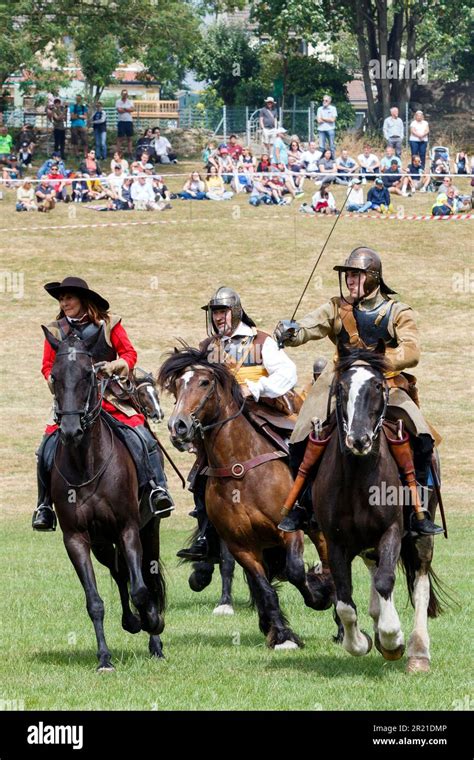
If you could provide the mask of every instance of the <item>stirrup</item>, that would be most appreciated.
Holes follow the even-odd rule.
[[[444,533],[444,529],[433,522],[430,514],[427,510],[423,510],[424,520],[419,519],[415,511],[412,512],[410,516],[410,525],[411,535],[414,537],[426,535],[436,535]]]
[[[35,509],[32,516],[32,528],[40,532],[55,532],[57,525],[57,517],[55,512],[52,506],[47,504],[39,504]],[[35,520],[41,510],[49,510],[51,513],[51,523],[50,527],[45,527],[35,526]]]
[[[149,506],[154,516],[158,516],[163,518],[168,517],[175,508],[174,504],[169,494],[166,489],[160,486],[156,486],[151,489],[149,496]],[[157,508],[154,503],[154,497],[159,494],[158,504],[163,504],[164,506]]]

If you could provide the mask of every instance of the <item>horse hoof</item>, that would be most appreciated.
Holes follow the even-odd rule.
[[[367,642],[367,650],[365,654],[369,654],[371,650],[373,645],[372,639],[368,633],[362,630],[361,631],[362,635],[366,638]]]
[[[406,667],[406,672],[410,674],[422,672],[430,672],[430,660],[425,657],[409,657]]]
[[[275,645],[274,649],[275,651],[286,650],[290,650],[299,649],[299,647],[297,643],[293,641],[289,640],[286,641],[280,644]]]
[[[97,672],[99,673],[114,672],[116,671],[115,667],[111,664],[107,665],[97,667]]]
[[[213,614],[219,616],[230,616],[234,615],[234,610],[231,604],[222,604],[217,606],[213,609]]]
[[[133,615],[129,618],[122,618],[122,628],[126,631],[132,634],[136,634],[142,630],[140,619],[137,616]]]
[[[406,645],[402,644],[393,650],[388,650],[382,646],[378,633],[375,636],[375,644],[376,648],[382,655],[386,660],[393,661],[399,660],[403,655],[405,651],[405,646]]]

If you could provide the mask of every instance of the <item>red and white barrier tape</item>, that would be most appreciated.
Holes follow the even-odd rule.
[[[342,215],[350,218],[387,220],[412,221],[426,221],[430,220],[434,221],[453,220],[462,220],[474,218],[474,214],[457,214],[437,216],[431,215],[409,215],[387,214],[372,214],[352,212],[348,212]]]

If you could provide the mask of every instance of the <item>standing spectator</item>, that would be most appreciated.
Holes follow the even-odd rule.
[[[9,158],[11,154],[13,141],[12,136],[8,132],[7,127],[3,126],[0,129],[0,162],[6,162]]]
[[[276,131],[278,123],[275,106],[277,106],[273,97],[267,97],[265,101],[264,107],[260,109],[259,118],[259,124],[262,134],[262,142],[265,152],[271,155],[274,141],[276,136]]]
[[[379,173],[380,169],[380,161],[376,155],[371,152],[371,146],[367,144],[364,147],[363,152],[357,158],[360,169],[360,173],[365,176],[362,177],[362,184],[366,184],[366,179],[375,179],[375,175]]]
[[[107,156],[107,115],[99,100],[95,105],[95,110],[92,119],[92,124],[94,132],[95,145],[96,155],[99,160],[106,160]]]
[[[349,156],[347,149],[343,149],[341,152],[341,156],[336,160],[337,176],[335,180],[336,184],[341,184],[348,185],[352,178],[352,176],[356,171],[358,167],[357,162]]]
[[[121,150],[124,139],[127,141],[128,155],[132,158],[132,138],[134,133],[133,124],[133,118],[132,113],[134,109],[133,104],[128,98],[128,91],[124,88],[121,93],[121,97],[117,100],[115,105],[117,112],[117,150]]]
[[[394,148],[396,154],[399,158],[401,156],[403,139],[404,137],[404,127],[402,119],[399,116],[399,111],[397,107],[392,107],[390,110],[390,115],[384,120],[383,127],[383,133],[388,145]]]
[[[158,162],[162,164],[177,163],[177,157],[172,148],[171,144],[167,138],[161,135],[161,131],[159,127],[155,127],[153,130],[153,139],[151,145],[155,151],[157,163]]]
[[[416,155],[420,155],[422,167],[425,168],[426,155],[429,137],[429,123],[424,118],[424,113],[419,109],[415,114],[414,120],[410,123],[410,131],[409,142],[412,156]]]
[[[66,107],[61,102],[60,97],[54,98],[52,106],[47,108],[47,114],[49,119],[52,123],[53,128],[54,150],[59,152],[62,159],[65,160],[66,120],[67,122],[67,116]]]
[[[87,122],[88,106],[82,102],[82,95],[76,95],[76,102],[69,107],[71,122],[71,142],[76,159],[78,156],[78,152],[82,150],[84,157],[87,153],[88,144],[87,133]]]
[[[276,165],[281,163],[285,165],[285,168],[288,164],[288,149],[286,144],[283,139],[282,135],[288,131],[282,127],[278,127],[276,130],[276,135],[275,140],[273,145],[272,164]]]
[[[303,151],[301,155],[301,164],[305,172],[305,176],[314,179],[318,176],[320,160],[322,156],[322,152],[318,148],[316,142],[310,141],[307,150]]]
[[[35,197],[35,192],[30,178],[25,178],[24,182],[17,190],[16,199],[17,197],[16,211],[27,211],[36,210]]]
[[[317,113],[318,130],[320,145],[320,150],[324,152],[327,140],[330,149],[332,158],[335,158],[335,135],[337,115],[337,109],[331,105],[332,100],[331,96],[325,95],[323,98],[323,105],[318,108]]]
[[[228,141],[227,146],[229,153],[234,161],[234,162],[238,162],[238,161],[241,156],[243,152],[243,146],[237,142],[237,135],[231,134]]]

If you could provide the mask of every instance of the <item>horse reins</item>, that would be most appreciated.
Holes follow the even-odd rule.
[[[349,431],[347,421],[344,415],[342,404],[343,403],[342,388],[340,381],[335,382],[334,377],[330,390],[328,401],[329,408],[331,396],[335,395],[336,401],[336,415],[338,434],[341,452],[345,451],[346,445],[343,437],[343,433],[346,437]],[[383,407],[373,430],[373,440],[376,440],[384,421],[389,399],[389,387],[385,377],[383,378],[384,396],[384,402]]]
[[[243,411],[245,404],[245,398],[242,403],[242,404],[236,413],[222,420],[218,420],[212,423],[205,425],[204,426],[196,415],[205,405],[215,391],[217,386],[217,382],[214,376],[211,385],[211,386],[196,408],[189,413],[190,418],[192,419],[194,430],[203,438],[205,432],[218,426],[223,425],[237,418]],[[218,408],[217,414],[219,413],[220,407]]]

